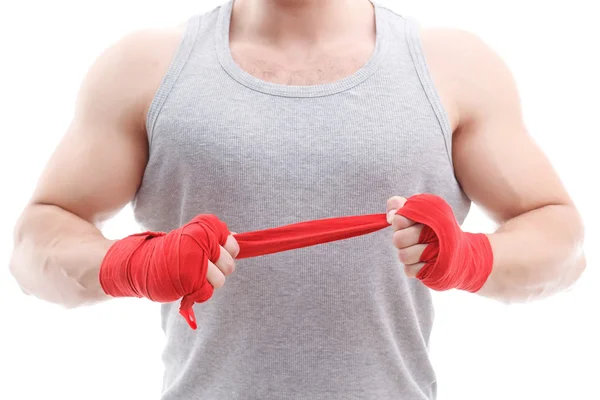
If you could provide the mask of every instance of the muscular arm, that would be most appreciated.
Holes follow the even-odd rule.
[[[547,296],[566,289],[576,281],[585,267],[585,259],[582,251],[583,227],[579,214],[548,160],[529,135],[523,121],[517,89],[509,70],[499,58],[478,39],[467,33],[452,31],[431,31],[422,33],[428,61],[447,98],[454,99],[448,108],[456,111],[456,127],[453,138],[453,159],[457,178],[468,196],[486,211],[501,227],[489,236],[494,256],[493,272],[479,294],[507,302],[522,301]]]
[[[14,249],[10,263],[11,272],[24,292],[69,308],[108,299],[101,289],[98,278],[100,264],[112,242],[105,238],[97,226],[117,212],[132,199],[140,183],[147,160],[147,142],[145,132],[145,119],[148,107],[180,39],[180,30],[169,32],[157,31],[132,33],[103,53],[90,70],[81,87],[72,123],[46,166],[31,200],[23,212],[15,229]]]

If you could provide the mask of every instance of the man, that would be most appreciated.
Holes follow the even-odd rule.
[[[584,269],[582,221],[553,169],[524,128],[515,84],[503,62],[472,34],[448,30],[419,30],[412,21],[364,0],[237,0],[191,20],[182,28],[132,33],[100,56],[83,82],[73,122],[55,152],[17,226],[11,270],[24,292],[71,308],[122,296],[146,297],[162,303],[163,328],[167,334],[163,399],[435,399],[437,382],[426,351],[434,317],[429,290],[461,289],[509,303],[545,297],[571,287]],[[234,232],[247,232],[311,220],[383,212],[385,200],[391,228],[347,240],[247,259],[234,264],[244,246],[225,227],[216,227],[197,215],[215,215]],[[151,232],[110,242],[96,227],[132,200],[137,222]],[[501,225],[492,235],[468,234],[459,230],[473,200]],[[196,312],[198,329],[192,330],[178,314],[181,296]]]

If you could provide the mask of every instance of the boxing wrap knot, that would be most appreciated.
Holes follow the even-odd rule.
[[[410,197],[402,208],[396,213],[423,225],[418,243],[427,245],[420,258],[421,262],[426,263],[416,276],[425,285],[433,290],[442,291],[453,289],[458,289],[473,292],[479,291],[488,278],[492,270],[493,262],[493,253],[488,237],[484,234],[475,234],[463,232],[457,222],[450,206],[440,197],[429,194],[421,194]]]
[[[230,232],[225,224],[213,215],[199,215],[187,224],[166,234],[161,232],[146,232],[132,235],[113,244],[105,256],[100,269],[100,283],[105,293],[114,297],[144,297],[156,302],[167,303],[181,299],[180,312],[192,328],[196,330],[196,322],[192,307],[195,302],[201,303],[210,299],[213,293],[213,287],[206,279],[209,260],[215,264],[220,256],[220,246],[224,245]]]

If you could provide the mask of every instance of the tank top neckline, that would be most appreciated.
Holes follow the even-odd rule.
[[[328,96],[348,90],[362,83],[375,73],[385,57],[388,49],[388,24],[384,16],[384,10],[374,3],[376,32],[375,47],[369,59],[360,69],[345,78],[322,84],[300,86],[279,84],[262,80],[250,74],[240,67],[233,58],[230,46],[230,25],[234,0],[229,0],[220,8],[217,22],[216,37],[216,50],[220,64],[230,77],[248,88],[265,94],[284,97],[317,97]]]

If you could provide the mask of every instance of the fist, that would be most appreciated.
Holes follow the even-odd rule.
[[[207,273],[206,277],[209,283],[216,289],[221,287],[225,284],[226,277],[233,273],[235,269],[235,258],[238,254],[240,250],[239,246],[233,235],[235,233],[230,233],[224,246],[220,246],[220,256],[216,263],[212,263],[209,259],[208,264]]]
[[[407,200],[405,197],[393,196],[387,202],[387,219],[394,231],[392,239],[394,245],[398,250],[398,257],[404,266],[405,273],[408,277],[415,278],[425,263],[421,262],[421,257],[428,244],[419,244],[419,240],[423,227],[423,225],[395,213],[403,207]]]

